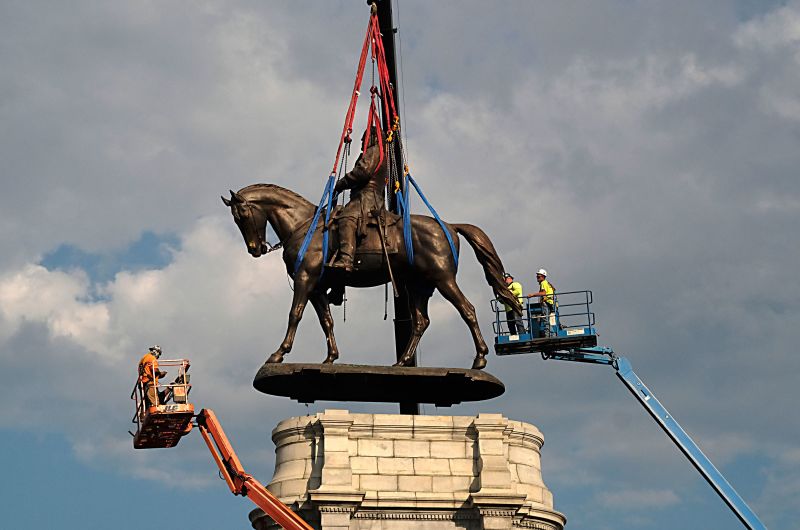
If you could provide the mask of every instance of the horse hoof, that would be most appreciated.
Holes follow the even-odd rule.
[[[477,356],[474,360],[472,367],[472,369],[480,370],[484,368],[486,366],[487,362],[485,356]]]
[[[277,352],[273,354],[267,359],[266,363],[281,363],[283,360],[284,355],[282,353]]]
[[[334,356],[328,355],[324,361],[323,360],[323,364],[332,364],[337,360],[338,356]]]
[[[408,366],[409,362],[410,364],[410,359],[402,358],[396,362],[393,366],[396,367],[403,367]]]

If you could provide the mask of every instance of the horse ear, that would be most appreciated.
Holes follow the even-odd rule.
[[[227,199],[223,196],[221,196],[221,198],[224,204],[228,207],[229,207],[232,205],[231,201]]]
[[[244,198],[238,193],[234,192],[231,190],[229,190],[230,194],[231,194],[232,202],[241,203],[242,203],[246,202]]]

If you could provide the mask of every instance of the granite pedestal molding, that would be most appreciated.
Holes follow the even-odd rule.
[[[289,418],[279,423],[271,434],[276,447],[275,473],[267,488],[320,530],[358,530],[443,529],[496,530],[518,528],[545,530],[563,530],[567,518],[553,509],[553,496],[543,482],[541,468],[542,433],[533,425],[508,419],[499,414],[480,414],[476,416],[419,416],[387,414],[352,414],[345,410],[333,409],[311,416]],[[249,515],[254,530],[272,530],[280,527],[260,510],[255,510]]]

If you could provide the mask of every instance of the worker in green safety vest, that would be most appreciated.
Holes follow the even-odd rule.
[[[530,297],[541,297],[540,307],[542,311],[543,327],[546,336],[550,335],[549,315],[555,310],[555,304],[554,295],[555,289],[546,278],[548,273],[545,269],[541,268],[536,272],[536,278],[539,283],[539,291],[528,295]]]
[[[504,303],[509,331],[510,335],[515,335],[525,332],[525,327],[521,315],[518,315],[512,307]],[[504,276],[506,284],[511,293],[518,298],[520,304],[524,309],[526,304],[523,298],[523,289],[521,283],[514,281],[514,277],[510,274],[506,272]]]

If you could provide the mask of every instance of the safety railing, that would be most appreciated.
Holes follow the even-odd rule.
[[[179,404],[188,403],[188,395],[191,388],[190,376],[187,372],[190,366],[188,359],[176,359],[172,360],[158,360],[159,369],[169,372],[168,368],[177,368],[178,372],[176,377],[169,383],[163,383],[163,377],[155,387],[158,405],[164,405],[170,401]],[[147,413],[145,389],[140,377],[138,377],[131,394],[131,399],[135,401],[135,410],[132,422],[137,426],[137,432]]]
[[[593,327],[595,323],[595,313],[590,309],[594,298],[591,290],[581,290],[580,291],[554,292],[553,297],[553,310],[558,329],[567,330],[573,328]],[[540,328],[539,322],[546,317],[542,309],[541,296],[527,296],[522,298],[523,314],[519,316],[508,313],[504,303],[498,299],[491,300],[491,305],[495,315],[495,319],[493,323],[493,331],[496,336],[518,335],[527,333],[532,329]],[[516,326],[516,334],[512,332]]]

